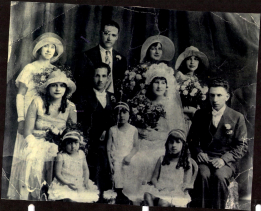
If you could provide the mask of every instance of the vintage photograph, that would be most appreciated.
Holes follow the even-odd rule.
[[[12,1],[10,7],[10,21],[8,51],[6,110],[3,154],[1,198],[8,200],[55,201],[112,204],[146,206],[250,210],[252,185],[256,102],[256,91],[260,25],[260,14],[244,13],[231,13],[208,11],[181,11],[152,8],[29,2]]]

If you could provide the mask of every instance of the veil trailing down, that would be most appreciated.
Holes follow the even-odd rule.
[[[165,151],[165,144],[169,131],[176,129],[184,130],[185,126],[181,101],[177,89],[177,83],[174,76],[174,71],[164,63],[152,64],[147,71],[143,75],[145,78],[145,88],[140,91],[133,99],[129,100],[129,103],[132,109],[132,115],[130,119],[130,123],[137,127],[139,132],[140,148],[137,154],[132,159],[129,168],[128,176],[124,184],[123,192],[129,199],[138,204],[142,201],[144,193],[143,190],[143,185],[150,181],[157,161],[160,156],[164,155]]]

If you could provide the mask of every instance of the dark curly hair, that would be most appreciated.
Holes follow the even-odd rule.
[[[153,47],[157,47],[158,44],[160,44],[162,48],[162,44],[159,42],[154,42],[156,43],[152,43],[147,50],[146,54],[143,60],[144,64],[146,62],[151,62],[156,63],[161,61],[162,60],[156,61],[155,62],[152,58],[151,60],[149,53],[150,55],[150,49]]]
[[[230,91],[230,87],[228,81],[222,78],[218,77],[216,78],[214,78],[209,81],[208,86],[209,90],[211,87],[223,87],[227,92],[228,94]]]
[[[165,165],[169,165],[170,163],[170,156],[168,146],[169,141],[173,138],[175,139],[179,139],[181,140],[183,145],[182,146],[181,152],[179,158],[176,168],[176,169],[180,169],[178,168],[183,167],[185,171],[186,170],[190,169],[190,165],[189,158],[191,157],[190,154],[189,148],[185,140],[178,138],[170,134],[167,139],[166,143],[165,144],[165,148],[166,150],[165,155],[162,162],[163,167]]]
[[[194,73],[197,75],[200,75],[204,74],[204,73],[206,69],[206,68],[203,64],[200,58],[196,56],[194,57],[197,57],[199,62],[198,67],[195,71]],[[186,61],[191,57],[188,57],[184,59],[181,64],[179,68],[178,67],[178,71],[183,72],[181,73],[186,74],[191,71],[187,68],[187,66]]]
[[[50,102],[52,98],[50,94],[50,90],[49,92],[50,86],[51,85],[50,83],[46,89],[46,94],[42,96],[44,103],[44,105],[46,109],[45,114],[50,115],[49,111],[50,103]],[[67,86],[66,84],[66,90],[62,98],[60,107],[59,107],[58,111],[64,113],[65,113],[65,111],[68,105],[67,101],[67,97],[70,91],[68,87]]]

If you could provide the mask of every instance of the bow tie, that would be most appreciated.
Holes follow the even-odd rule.
[[[221,110],[217,111],[216,110],[212,110],[212,116],[214,117],[221,116],[223,112]]]

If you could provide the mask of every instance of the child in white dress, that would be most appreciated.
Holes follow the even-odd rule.
[[[89,172],[85,155],[83,151],[79,149],[79,145],[82,139],[81,135],[76,131],[68,131],[70,132],[65,131],[62,139],[61,150],[57,157],[55,164],[55,177],[52,183],[48,192],[49,196],[49,200],[67,200],[77,202],[87,202],[91,203],[97,201],[99,192],[97,186],[95,186],[93,182],[89,180]]]
[[[182,207],[186,207],[191,200],[190,196],[187,190],[193,188],[194,178],[195,180],[195,173],[192,177],[192,159],[189,158],[189,151],[187,146],[185,142],[185,136],[183,131],[179,130],[172,130],[169,134],[168,138],[165,145],[166,151],[165,155],[160,157],[156,165],[152,178],[151,185],[146,185],[144,188],[145,192],[144,197],[144,202],[150,206],[157,206],[168,207],[173,206]]]
[[[124,203],[123,201],[125,197],[122,192],[125,183],[128,182],[128,176],[127,172],[128,170],[128,166],[130,163],[133,156],[137,153],[139,149],[138,136],[138,132],[136,128],[128,123],[130,110],[128,104],[123,102],[119,102],[115,107],[115,113],[117,116],[117,125],[110,128],[108,137],[107,148],[110,166],[111,168],[112,177],[114,185],[114,190],[116,191],[117,195],[116,199],[116,203]]]

